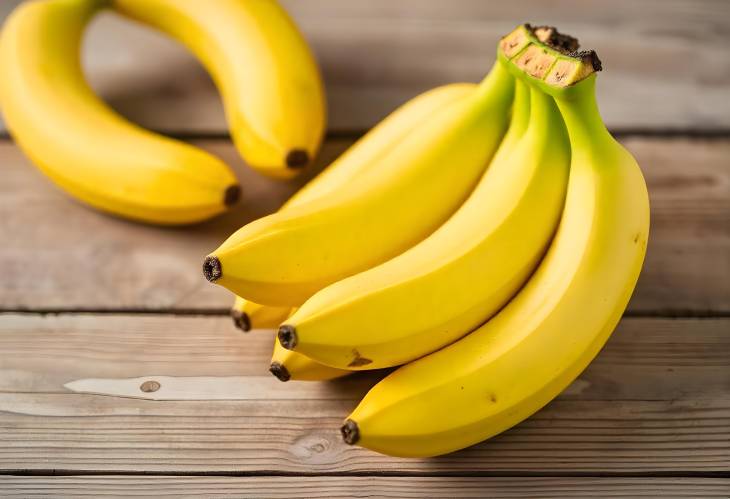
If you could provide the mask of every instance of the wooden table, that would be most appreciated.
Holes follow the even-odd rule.
[[[330,134],[315,170],[320,169],[394,106],[425,89],[449,81],[478,79],[490,67],[496,38],[523,20],[553,23],[599,51],[606,69],[599,82],[600,102],[608,125],[643,165],[652,199],[652,228],[646,264],[626,316],[601,354],[568,390],[538,414],[506,433],[466,450],[435,459],[394,459],[341,443],[337,426],[377,378],[364,373],[331,383],[280,383],[267,372],[273,336],[269,330],[240,334],[227,316],[231,296],[201,278],[201,258],[239,225],[275,210],[305,179],[286,185],[262,178],[245,167],[230,146],[215,89],[200,68],[181,48],[153,33],[106,15],[92,26],[85,48],[85,60],[93,86],[123,113],[142,124],[188,140],[219,155],[235,167],[245,188],[244,202],[232,212],[206,224],[177,229],[160,229],[111,218],[79,205],[49,183],[5,135],[0,152],[0,496],[149,494],[278,497],[382,496],[435,497],[525,496],[548,497],[617,495],[730,497],[730,42],[730,4],[722,1],[628,1],[506,2],[412,0],[355,2],[289,0],[285,2],[315,47],[327,80],[331,112]],[[149,392],[147,380],[159,382],[160,389]],[[1,14],[13,6],[3,1]]]

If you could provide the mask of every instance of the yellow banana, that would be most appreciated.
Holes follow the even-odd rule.
[[[85,26],[93,16],[107,2],[95,0],[44,0],[21,4],[5,22],[0,39],[0,106],[9,129],[18,144],[37,166],[58,185],[79,199],[99,209],[132,219],[161,224],[176,224],[200,221],[222,212],[237,199],[240,191],[233,173],[222,161],[195,147],[148,132],[130,123],[113,111],[94,94],[84,79],[79,60],[79,48]]]
[[[271,307],[258,304],[237,296],[232,307],[230,312],[235,326],[245,332],[255,329],[271,329],[276,328],[286,319],[291,315],[292,307]]]
[[[398,145],[379,158],[354,181],[328,195],[256,221],[237,231],[205,260],[204,273],[207,279],[259,303],[297,306],[326,285],[382,262],[402,252],[431,233],[453,213],[470,193],[494,152],[506,128],[514,86],[513,79],[501,65],[497,64],[483,82],[465,97],[436,112],[402,139]]]
[[[477,187],[461,208],[433,234],[414,247],[383,264],[333,284],[315,294],[280,327],[279,340],[285,348],[294,349],[317,361],[334,367],[354,369],[375,369],[402,364],[432,352],[456,340],[484,322],[513,296],[531,274],[554,234],[564,202],[570,156],[569,144],[562,118],[552,98],[536,88],[529,89],[525,83],[518,83],[513,118],[502,145]]]
[[[295,207],[333,192],[352,181],[382,155],[396,145],[413,129],[437,110],[460,98],[464,97],[474,89],[475,85],[471,83],[454,83],[435,88],[412,99],[392,113],[355,143],[326,169],[291,197],[282,207],[280,211]],[[253,303],[237,296],[231,312],[235,325],[245,331],[252,327],[278,327],[280,323],[290,315],[291,307],[272,307]],[[267,320],[264,325],[254,315],[261,316],[262,313],[268,318],[282,318],[277,323]]]
[[[601,67],[593,53],[581,53],[575,58],[560,56],[528,39],[527,46],[505,55],[536,83],[555,97],[569,133],[572,155],[565,207],[554,241],[534,275],[516,297],[485,325],[448,347],[396,370],[372,389],[341,428],[345,441],[388,454],[402,456],[432,456],[461,449],[504,431],[539,410],[573,381],[599,352],[622,315],[632,293],[643,262],[649,230],[649,201],[641,171],[630,154],[611,137],[600,117],[594,95],[595,75],[589,74]],[[535,56],[542,60],[532,66]]]
[[[351,371],[334,368],[323,365],[299,353],[288,350],[283,348],[276,337],[270,369],[270,372],[280,380],[284,382],[289,380],[300,381],[323,381],[338,378],[351,373]]]
[[[221,93],[225,111],[234,142],[246,162],[264,174],[276,177],[290,177],[302,169],[317,153],[325,128],[326,114],[323,87],[316,62],[304,39],[284,10],[275,0],[216,0],[208,3],[195,0],[112,0],[111,5],[120,13],[158,29],[176,39],[196,55],[211,75]]]

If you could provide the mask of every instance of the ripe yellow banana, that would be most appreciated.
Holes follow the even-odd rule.
[[[270,367],[270,372],[281,381],[285,382],[290,380],[299,381],[323,381],[338,378],[351,373],[351,371],[329,367],[315,361],[299,353],[288,350],[283,348],[277,338],[275,338],[274,350]]]
[[[354,144],[327,168],[290,198],[280,209],[281,211],[295,207],[334,192],[353,180],[389,150],[395,146],[413,129],[439,109],[467,95],[474,90],[475,85],[471,83],[453,83],[432,89],[412,99],[393,112]],[[280,307],[260,305],[237,296],[231,313],[236,326],[246,331],[252,327],[260,327],[275,328],[291,314],[291,306]],[[267,316],[262,323],[261,315]],[[277,318],[281,318],[277,323],[272,322]]]
[[[190,223],[206,219],[223,211],[238,198],[239,188],[232,172],[222,161],[195,147],[148,132],[130,123],[106,106],[93,92],[84,79],[79,62],[79,49],[85,25],[106,2],[98,0],[44,0],[21,4],[5,22],[0,39],[0,106],[9,129],[18,144],[39,168],[62,188],[81,200],[101,210],[141,221],[164,224]]]
[[[221,93],[225,111],[234,142],[246,162],[264,174],[276,177],[290,177],[302,169],[317,153],[325,128],[326,114],[323,87],[316,62],[304,39],[284,10],[275,0],[216,0],[208,3],[195,0],[112,0],[113,9],[131,18],[158,29],[176,39],[196,55],[211,75]]]
[[[507,124],[514,86],[513,77],[497,63],[484,81],[465,97],[436,112],[402,139],[398,145],[379,158],[354,181],[325,196],[256,221],[237,231],[205,260],[204,273],[207,279],[223,286],[237,294],[264,304],[298,306],[318,290],[333,282],[380,263],[402,252],[431,233],[457,209],[472,190],[503,136]]]
[[[537,84],[556,99],[570,137],[572,157],[565,207],[555,239],[533,277],[513,300],[489,322],[456,343],[397,370],[371,389],[341,429],[346,442],[396,456],[432,456],[464,448],[508,429],[543,407],[573,381],[598,353],[619,320],[635,286],[643,262],[649,230],[649,201],[641,171],[630,154],[611,137],[600,117],[594,95],[595,75],[586,76],[601,67],[592,53],[579,54],[576,58],[561,56],[528,39],[527,46],[506,55]]]
[[[272,329],[276,328],[286,319],[292,314],[292,307],[271,307],[258,304],[237,296],[232,307],[230,312],[235,326],[245,332],[255,329]]]
[[[461,208],[433,234],[407,251],[383,264],[333,284],[315,294],[280,327],[279,336],[281,344],[326,365],[352,369],[374,369],[399,365],[432,352],[456,340],[484,322],[513,296],[533,271],[555,232],[564,202],[570,158],[570,148],[563,121],[553,99],[537,88],[529,89],[525,83],[518,83],[512,123],[498,152],[477,187]]]

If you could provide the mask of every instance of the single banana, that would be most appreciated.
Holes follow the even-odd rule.
[[[445,221],[463,202],[475,185],[501,140],[507,124],[515,80],[500,64],[496,64],[488,76],[467,96],[433,114],[353,181],[324,197],[258,220],[237,231],[204,260],[204,273],[207,279],[223,286],[237,294],[265,304],[297,306],[326,285],[390,259],[423,239]]]
[[[307,301],[279,328],[279,339],[282,345],[329,366],[352,369],[375,369],[399,365],[432,352],[456,340],[483,323],[509,300],[525,282],[543,255],[556,229],[564,203],[571,149],[563,121],[552,97],[518,81],[512,121],[500,149],[473,193],[456,213],[428,238],[392,260],[324,288]]]
[[[266,175],[286,178],[294,175],[316,155],[325,131],[326,109],[323,86],[317,64],[305,40],[285,11],[275,0],[216,0],[208,3],[195,0],[112,0],[111,4],[119,13],[158,29],[185,45],[202,63],[211,75],[221,94],[227,119],[235,145],[247,163]]]
[[[471,83],[454,83],[435,88],[412,99],[393,112],[354,144],[327,168],[296,193],[281,207],[280,211],[290,209],[331,193],[351,182],[381,156],[398,144],[410,131],[439,109],[469,94],[476,86]],[[280,323],[290,315],[291,307],[279,307],[256,304],[240,297],[236,297],[231,313],[236,326],[247,332],[252,327],[278,327]],[[267,319],[262,322],[261,317],[263,313]],[[280,318],[279,322],[273,323],[275,318]]]
[[[288,350],[282,347],[279,341],[275,337],[275,344],[270,368],[270,372],[281,381],[285,382],[290,380],[299,381],[322,381],[329,380],[341,377],[351,373],[351,371],[329,367],[315,361],[299,353]]]
[[[564,212],[555,238],[539,268],[518,295],[490,321],[458,342],[399,369],[373,387],[341,428],[345,441],[388,454],[400,456],[432,456],[467,447],[512,427],[544,406],[572,382],[599,352],[622,315],[637,281],[645,254],[649,228],[649,199],[641,171],[632,156],[612,138],[601,120],[595,98],[595,70],[601,67],[594,53],[582,53],[573,58],[557,54],[528,40],[527,46],[510,54],[516,65],[555,98],[567,127],[572,148],[571,167]],[[532,66],[535,57],[543,60]]]
[[[22,4],[7,18],[0,36],[0,105],[9,130],[18,144],[42,172],[75,197],[103,211],[141,221],[163,224],[195,223],[222,212],[238,198],[240,190],[232,171],[220,160],[195,147],[148,132],[130,123],[113,111],[94,94],[83,77],[79,57],[80,44],[85,27],[94,14],[108,2],[100,0],[44,0]]]
[[[237,296],[231,309],[230,313],[235,326],[245,332],[255,329],[272,329],[276,328],[292,314],[292,307],[271,307],[258,304]]]

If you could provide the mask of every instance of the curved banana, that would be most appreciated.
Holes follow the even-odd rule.
[[[245,332],[255,329],[271,329],[276,328],[292,314],[292,307],[273,307],[261,305],[236,296],[235,300],[230,312],[234,325],[238,328]]]
[[[97,11],[108,2],[98,0],[45,0],[23,3],[9,16],[0,35],[0,102],[6,123],[15,140],[41,171],[69,193],[96,208],[118,215],[142,221],[163,224],[180,224],[200,221],[222,212],[238,198],[240,190],[233,173],[223,162],[198,148],[151,133],[130,123],[113,111],[94,94],[83,77],[79,59],[79,50],[84,28]]]
[[[432,89],[412,99],[397,109],[356,142],[327,168],[291,197],[278,211],[281,211],[296,207],[333,192],[351,182],[381,156],[398,144],[410,131],[439,109],[467,95],[476,87],[471,83],[453,83]],[[280,307],[255,304],[237,296],[231,312],[236,326],[246,331],[250,329],[253,320],[253,327],[276,327],[291,314],[291,307]],[[262,314],[272,319],[281,318],[276,324],[267,319],[262,326],[261,319],[252,316]]]
[[[204,260],[204,273],[207,279],[223,286],[237,294],[265,304],[298,306],[320,289],[333,282],[380,263],[402,252],[431,233],[458,208],[473,188],[499,143],[506,127],[514,86],[513,77],[498,63],[480,85],[467,96],[437,112],[406,136],[353,182],[324,197],[258,220],[237,231]]]
[[[315,294],[280,327],[279,340],[285,348],[293,349],[317,361],[334,367],[354,369],[375,369],[399,365],[432,352],[463,336],[489,318],[514,295],[533,271],[555,232],[564,202],[570,158],[570,148],[563,121],[553,99],[536,88],[529,89],[525,83],[518,83],[513,118],[502,145],[477,187],[460,209],[432,235],[407,251],[383,264],[333,284]]]
[[[456,343],[397,370],[371,389],[341,429],[346,442],[396,456],[432,456],[464,448],[508,429],[540,409],[571,383],[597,354],[614,329],[631,296],[643,262],[649,230],[649,206],[647,190],[640,170],[632,156],[611,137],[601,120],[594,94],[595,74],[571,86],[599,66],[592,54],[581,54],[579,60],[552,54],[534,80],[555,97],[568,129],[572,151],[571,166],[565,208],[555,239],[535,274],[517,296],[489,322]],[[515,56],[517,66],[524,70],[533,58],[522,51]],[[539,46],[532,56],[548,51]]]
[[[112,0],[111,4],[115,10],[131,18],[158,29],[176,39],[196,55],[211,75],[221,94],[227,119],[235,145],[247,163],[266,175],[286,178],[294,175],[316,155],[325,131],[326,107],[322,82],[316,62],[306,42],[284,10],[275,0],[218,0],[202,3],[197,0]]]
[[[325,381],[341,377],[350,374],[351,371],[329,367],[315,361],[299,353],[288,350],[283,348],[276,337],[270,369],[270,372],[281,381],[284,382],[291,380],[298,381]]]

